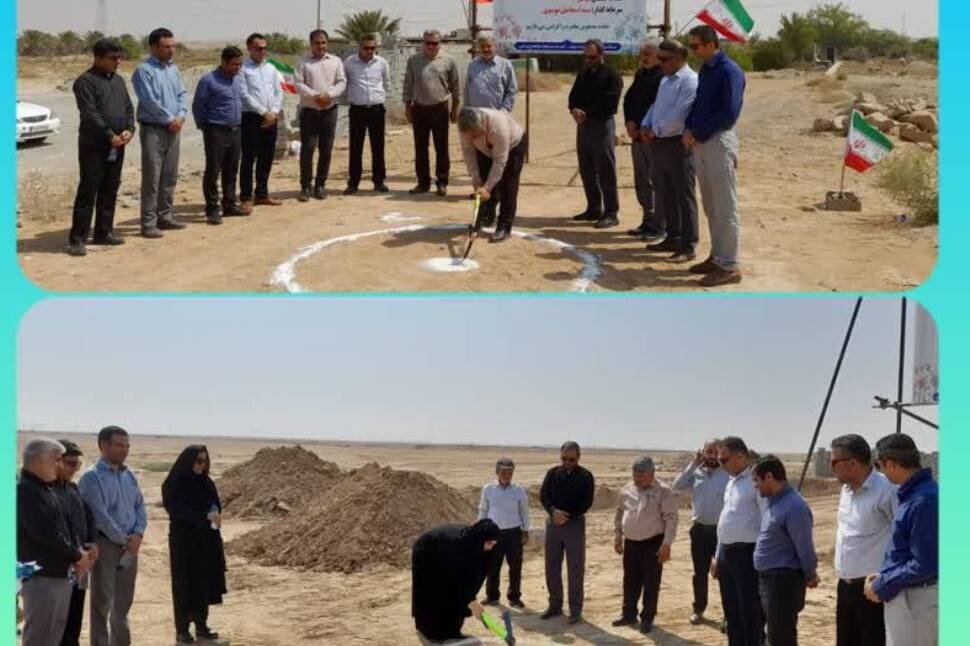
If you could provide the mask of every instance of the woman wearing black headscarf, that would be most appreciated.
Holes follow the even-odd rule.
[[[189,630],[189,623],[194,621],[197,637],[207,639],[217,639],[219,635],[207,626],[209,605],[222,603],[222,596],[226,591],[225,575],[226,565],[220,528],[221,522],[221,505],[215,485],[209,475],[210,457],[205,445],[192,445],[182,451],[162,485],[162,501],[170,517],[169,534],[169,545],[173,602],[178,643],[193,643],[194,639]]]
[[[414,544],[412,556],[412,612],[417,630],[428,639],[435,641],[462,638],[461,629],[465,619],[473,614],[469,606],[475,599],[488,573],[492,549],[499,539],[499,528],[492,520],[484,519],[470,526],[456,525],[443,525],[423,533]]]

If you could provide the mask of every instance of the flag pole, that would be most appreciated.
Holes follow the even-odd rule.
[[[841,177],[840,186],[839,197],[842,198],[844,194],[844,186],[845,182],[846,168],[845,160],[843,157],[843,162],[841,172]]]
[[[907,306],[907,298],[902,298],[900,326],[899,353],[898,380],[897,387],[897,402],[903,402],[904,370],[906,342]],[[903,412],[902,408],[897,408],[896,433],[901,433],[902,429],[902,420]]]

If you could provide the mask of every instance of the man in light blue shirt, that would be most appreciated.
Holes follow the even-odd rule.
[[[673,487],[675,491],[691,490],[692,502],[692,526],[690,530],[691,554],[693,565],[693,612],[689,619],[691,624],[700,624],[708,604],[708,579],[710,567],[717,545],[717,525],[724,503],[724,493],[729,477],[718,461],[719,440],[713,439],[707,442],[674,482]]]
[[[511,606],[519,608],[525,607],[521,600],[521,572],[523,556],[523,546],[528,542],[530,525],[529,517],[528,496],[522,485],[512,483],[515,465],[510,458],[501,458],[496,465],[496,479],[483,487],[479,507],[479,520],[489,519],[495,522],[500,528],[499,542],[493,550],[493,556],[486,583],[486,605],[498,603],[500,596],[500,573],[503,559],[509,563],[509,585],[507,597]]]
[[[685,263],[695,259],[695,248],[698,241],[698,221],[693,153],[681,143],[685,121],[692,107],[698,83],[698,76],[687,64],[687,50],[680,42],[665,39],[658,47],[658,57],[664,77],[660,83],[657,98],[645,115],[641,125],[641,140],[648,144],[651,178],[656,195],[658,216],[655,229],[664,233],[666,238],[647,247],[650,251],[671,253],[670,262]]]
[[[348,195],[356,193],[363,174],[363,150],[365,138],[369,137],[372,161],[372,180],[375,191],[385,193],[389,190],[385,183],[386,175],[385,152],[386,98],[390,88],[390,69],[386,60],[377,54],[377,37],[371,33],[360,38],[358,53],[347,58],[344,62],[344,69],[347,82],[347,99],[349,106],[350,131],[348,184],[343,194]]]
[[[128,646],[131,642],[127,616],[133,601],[139,551],[147,523],[147,516],[143,497],[135,477],[125,464],[129,449],[128,433],[120,427],[110,425],[99,432],[97,441],[102,457],[82,475],[78,485],[83,499],[93,513],[98,532],[97,543],[99,555],[92,571],[91,592],[90,629],[92,646]]]
[[[467,70],[464,92],[465,105],[469,107],[499,109],[509,112],[513,110],[518,88],[515,69],[508,59],[495,55],[495,40],[489,36],[482,36],[477,39],[478,56],[471,61]]]
[[[785,467],[779,458],[769,455],[758,459],[752,470],[753,481],[761,496],[768,501],[762,520],[754,555],[754,563],[759,579],[759,594],[767,625],[767,640],[773,646],[797,646],[797,628],[798,614],[804,609],[806,589],[818,587],[817,558],[812,536],[813,518],[810,508],[800,494],[788,484]]]
[[[141,236],[151,239],[162,238],[162,230],[184,229],[185,225],[175,220],[173,206],[175,189],[178,178],[180,136],[188,111],[187,92],[178,68],[174,62],[176,42],[172,32],[165,28],[157,28],[149,34],[150,57],[137,68],[132,77],[132,84],[138,100],[137,119],[139,123],[142,160],[141,210]]]
[[[242,211],[251,212],[254,205],[279,206],[283,202],[269,197],[268,180],[272,169],[278,133],[278,121],[283,105],[282,78],[279,72],[268,60],[268,47],[266,38],[262,34],[253,33],[246,40],[249,59],[244,62],[241,74],[242,113],[241,136],[240,196]],[[255,193],[254,188],[254,168],[255,172]]]

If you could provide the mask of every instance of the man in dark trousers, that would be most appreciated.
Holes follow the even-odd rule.
[[[619,202],[617,184],[615,148],[615,123],[614,119],[622,92],[623,82],[618,72],[605,63],[603,42],[593,39],[585,44],[583,68],[577,76],[569,95],[568,106],[572,116],[577,125],[577,152],[580,172],[587,202],[586,210],[572,218],[578,221],[595,221],[595,228],[607,228],[618,225]]]
[[[203,178],[203,186],[207,223],[213,225],[221,225],[223,216],[240,216],[247,215],[237,201],[237,181],[241,151],[242,83],[239,75],[243,64],[242,51],[230,45],[222,50],[220,67],[200,78],[193,101],[192,110],[197,126],[203,133],[206,163]],[[219,177],[222,185],[221,212],[220,208]]]
[[[369,136],[372,162],[372,180],[375,192],[389,192],[386,184],[385,141],[386,110],[385,104],[390,88],[390,67],[386,60],[377,54],[377,37],[373,34],[366,34],[360,38],[358,53],[347,58],[343,64],[347,81],[347,100],[350,105],[349,112],[350,129],[348,185],[343,194],[348,195],[356,193],[363,174],[363,151],[365,139]]]
[[[767,641],[772,646],[797,646],[797,627],[798,615],[804,607],[807,588],[818,587],[817,558],[812,537],[813,519],[811,511],[799,492],[788,484],[785,467],[779,458],[769,455],[758,459],[753,468],[753,481],[761,496],[767,501],[754,554],[754,564],[759,578],[759,594],[767,625]]]
[[[267,206],[281,206],[282,202],[270,196],[268,185],[277,144],[278,122],[283,107],[282,77],[269,61],[267,40],[261,33],[252,33],[246,42],[249,60],[245,61],[241,72],[243,105],[241,135],[241,151],[240,195],[243,210],[251,212],[254,205]]]
[[[585,546],[586,530],[585,515],[592,505],[595,491],[595,482],[592,473],[579,465],[580,447],[575,441],[568,441],[561,446],[561,465],[550,469],[545,476],[540,493],[541,503],[547,514],[545,542],[545,572],[549,601],[548,609],[540,616],[543,620],[562,615],[563,600],[562,563],[565,555],[567,565],[569,601],[569,624],[581,623],[584,597]]]
[[[75,81],[73,89],[80,115],[78,146],[80,177],[73,209],[72,227],[70,231],[68,253],[73,256],[86,256],[86,242],[91,226],[92,214],[96,212],[92,245],[123,245],[124,240],[112,232],[117,193],[120,186],[125,147],[132,139],[135,128],[135,112],[124,79],[116,73],[123,56],[123,50],[118,42],[110,39],[99,39],[93,46],[94,65]]]
[[[654,189],[650,175],[650,165],[648,157],[648,144],[640,139],[640,125],[648,110],[654,103],[663,74],[659,66],[657,40],[650,40],[643,43],[640,50],[640,66],[635,75],[633,83],[625,95],[623,105],[624,119],[627,133],[632,143],[631,147],[636,195],[643,212],[641,224],[635,228],[628,231],[629,235],[640,238],[651,243],[660,241],[663,237],[652,222],[655,215],[655,202]]]
[[[77,544],[72,538],[67,517],[54,490],[57,473],[57,464],[65,448],[51,439],[40,438],[28,442],[23,451],[23,467],[17,487],[17,561],[23,563],[36,562],[40,569],[36,574],[23,583],[22,593],[25,621],[21,641],[21,646],[51,646],[61,643],[71,603],[72,578],[79,579],[86,576],[92,561],[90,553]]]
[[[73,480],[81,465],[83,455],[77,444],[68,440],[59,440],[65,450],[57,465],[57,478],[54,488],[59,500],[61,508],[67,519],[72,541],[88,552],[92,565],[97,556],[97,530],[93,513],[83,500],[77,486]],[[79,646],[79,642],[84,612],[88,576],[80,577],[73,584],[67,623],[63,637],[60,642],[61,646]]]
[[[642,456],[632,464],[633,480],[622,488],[617,498],[614,520],[614,550],[623,557],[623,598],[622,615],[611,624],[615,627],[638,624],[637,605],[642,595],[643,601],[639,621],[640,632],[651,633],[657,609],[664,562],[670,559],[671,547],[676,535],[679,501],[677,495],[670,487],[656,479],[654,461],[648,456]]]

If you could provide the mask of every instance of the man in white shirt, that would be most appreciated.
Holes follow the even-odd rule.
[[[282,80],[276,68],[268,62],[267,40],[262,34],[254,33],[248,37],[246,42],[249,58],[244,63],[241,76],[242,82],[241,164],[240,173],[240,194],[242,210],[250,213],[254,205],[280,206],[283,202],[269,197],[268,182],[274,158],[278,131],[277,123],[283,105]],[[255,170],[255,194],[253,187],[254,166]]]
[[[523,555],[523,546],[528,542],[530,525],[527,493],[521,485],[512,483],[515,465],[510,458],[500,458],[496,465],[496,479],[483,487],[479,507],[479,520],[489,519],[496,523],[500,530],[499,542],[493,550],[493,558],[486,582],[486,605],[497,603],[500,597],[500,574],[503,558],[509,563],[509,585],[507,596],[510,605],[517,608],[524,607],[521,597],[521,574]]]
[[[719,517],[717,530],[718,540],[715,556],[711,565],[711,575],[719,580],[723,608],[726,620],[729,646],[761,646],[764,634],[764,619],[760,601],[758,575],[754,565],[754,551],[761,527],[762,516],[766,503],[754,485],[750,453],[744,441],[736,436],[722,439],[718,452],[720,464],[730,476],[724,492],[724,506]]]
[[[377,37],[371,33],[360,38],[358,53],[347,58],[344,63],[345,74],[347,79],[347,100],[349,104],[350,139],[348,184],[344,194],[348,196],[357,192],[363,170],[362,157],[365,138],[369,136],[372,160],[372,180],[376,192],[388,192],[384,151],[386,114],[385,103],[390,87],[390,69],[386,60],[377,54]]]
[[[899,505],[896,487],[881,473],[873,469],[871,450],[865,439],[858,435],[851,434],[836,438],[831,443],[831,469],[842,486],[839,502],[834,560],[837,577],[837,646],[885,646],[886,640],[883,604],[870,602],[864,595],[864,585],[867,576],[878,573],[892,533],[892,523]]]
[[[312,196],[316,199],[326,199],[325,185],[329,174],[338,116],[337,99],[343,95],[347,86],[343,62],[339,57],[328,53],[328,33],[322,29],[315,29],[310,34],[310,53],[298,62],[295,77],[297,91],[301,98],[299,119],[301,140],[300,167],[301,192],[298,199],[303,202],[309,201],[311,194],[311,182],[313,186]],[[315,176],[313,172],[313,152],[319,147],[319,156]]]

